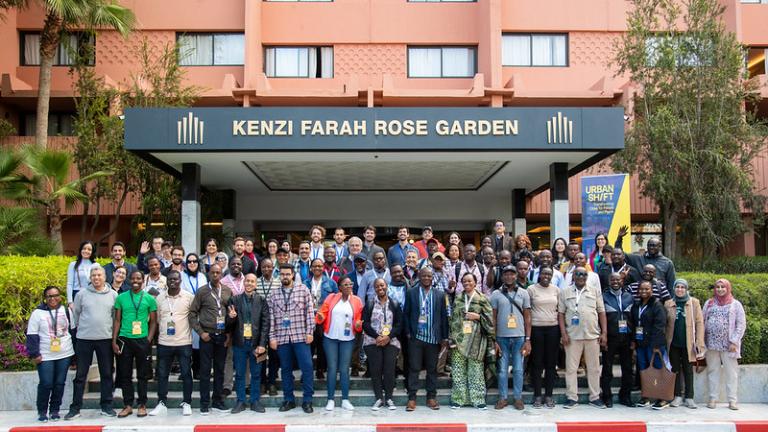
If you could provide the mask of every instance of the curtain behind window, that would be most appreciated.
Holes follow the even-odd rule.
[[[58,65],[73,65],[76,61],[78,46],[78,39],[77,35],[63,35],[57,50],[55,64]]]
[[[320,78],[333,78],[334,68],[334,64],[333,47],[320,47],[321,67],[321,74]]]
[[[502,50],[502,64],[512,66],[531,66],[531,43],[530,36],[526,35],[506,35],[503,37]]]
[[[40,65],[40,34],[24,34],[24,65]]]
[[[442,76],[447,77],[466,77],[473,76],[475,67],[474,50],[466,48],[442,48]]]
[[[441,52],[440,48],[409,48],[408,57],[408,72],[410,77],[441,77]]]
[[[180,65],[184,66],[205,65],[213,65],[213,35],[181,35],[178,40],[180,48]]]
[[[244,34],[218,34],[214,36],[213,44],[214,48],[213,59],[213,64],[218,65],[244,65]]]

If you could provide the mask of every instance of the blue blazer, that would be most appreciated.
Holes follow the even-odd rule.
[[[318,299],[318,305],[322,304],[325,300],[328,295],[332,293],[336,293],[339,291],[336,282],[332,279],[327,277],[324,273],[322,277],[321,292],[320,299]],[[308,279],[304,280],[304,284],[311,293],[312,285],[312,276]]]
[[[432,287],[434,299],[432,306],[433,320],[432,333],[438,343],[448,338],[448,319],[445,292]],[[418,331],[418,320],[420,312],[420,290],[422,290],[420,283],[407,291],[404,311],[405,329],[405,333],[411,339],[415,338]]]

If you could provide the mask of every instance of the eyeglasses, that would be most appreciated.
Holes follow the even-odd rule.
[[[587,276],[587,273],[585,272],[574,272],[574,276]]]
[[[57,295],[47,295],[46,298],[48,299],[52,299],[59,298],[62,296],[59,294],[55,294]]]
[[[187,260],[186,262],[189,264],[195,263],[196,264],[199,262],[196,260]]]
[[[226,258],[224,257],[217,257],[216,260],[219,261],[226,261]]]

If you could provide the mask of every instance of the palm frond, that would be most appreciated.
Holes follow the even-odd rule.
[[[86,21],[87,24],[96,28],[101,27],[113,28],[125,36],[133,29],[136,20],[135,16],[131,10],[115,3],[98,0],[91,6]]]

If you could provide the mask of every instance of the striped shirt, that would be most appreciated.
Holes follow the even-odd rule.
[[[652,297],[657,299],[664,303],[672,298],[665,284],[655,279],[652,283]],[[640,282],[635,282],[629,285],[629,289],[634,299],[639,300],[638,289]]]
[[[426,316],[426,326],[419,325],[416,336],[416,339],[429,344],[437,344],[438,342],[433,333],[432,328],[434,324],[434,310],[433,306],[434,298],[433,289],[430,289],[428,293],[425,295],[424,290],[419,286],[419,316]]]

